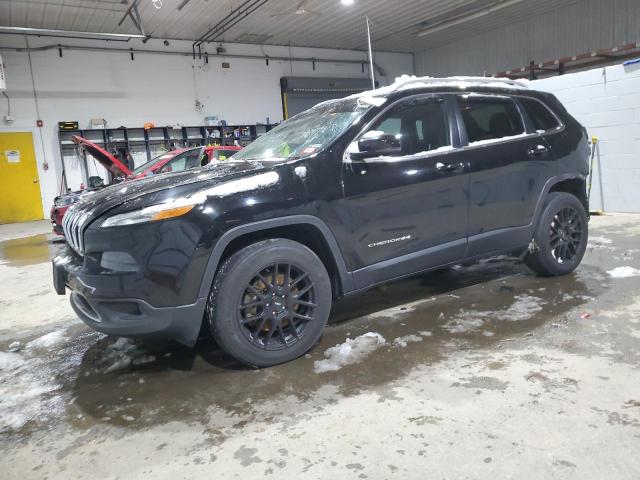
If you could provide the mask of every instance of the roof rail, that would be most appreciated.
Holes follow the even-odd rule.
[[[462,76],[444,77],[440,78],[434,77],[424,77],[404,76],[398,78],[391,86],[394,91],[416,84],[424,85],[443,84],[460,84],[480,86],[486,85],[499,86],[503,86],[506,88],[528,88],[526,81],[517,80],[513,80],[505,78]]]

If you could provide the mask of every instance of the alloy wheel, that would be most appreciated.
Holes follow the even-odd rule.
[[[574,260],[578,253],[584,236],[582,223],[578,212],[571,207],[564,207],[555,214],[551,222],[550,227],[549,237],[551,253],[554,259],[560,264],[565,264]]]
[[[244,335],[253,344],[267,350],[281,350],[293,346],[304,336],[307,326],[313,321],[316,305],[314,284],[307,272],[291,263],[270,265],[255,274],[248,283],[241,295],[238,307],[238,318]]]

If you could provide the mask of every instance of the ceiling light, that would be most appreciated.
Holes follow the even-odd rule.
[[[353,5],[355,0],[341,0],[342,5],[348,6]]]

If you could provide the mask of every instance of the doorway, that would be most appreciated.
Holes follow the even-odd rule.
[[[0,132],[0,224],[22,222],[43,219],[43,209],[32,132]]]

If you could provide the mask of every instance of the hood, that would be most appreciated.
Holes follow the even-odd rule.
[[[130,169],[114,156],[101,147],[82,137],[75,135],[70,138],[73,142],[81,146],[114,176],[128,176],[132,173]]]
[[[139,208],[162,201],[175,195],[182,195],[187,192],[195,193],[238,178],[249,177],[255,172],[265,169],[265,165],[259,162],[231,161],[226,161],[215,164],[211,164],[205,167],[167,174],[162,174],[109,186],[93,195],[83,198],[76,207],[84,211],[92,210],[91,217],[97,217],[107,211],[126,203],[131,205],[132,210],[139,207],[135,203],[142,202]]]

